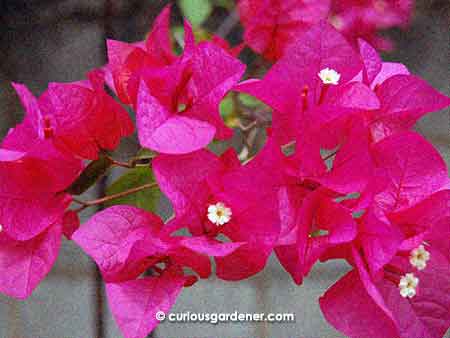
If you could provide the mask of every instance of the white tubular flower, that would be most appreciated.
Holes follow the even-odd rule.
[[[413,273],[406,273],[401,279],[399,283],[400,295],[405,298],[413,298],[416,294],[416,289],[419,283],[419,278],[415,277]]]
[[[341,75],[336,71],[332,69],[328,68],[324,68],[326,69],[322,69],[318,74],[318,75],[324,84],[338,85]]]
[[[231,220],[232,213],[231,209],[227,207],[224,203],[220,202],[217,203],[212,205],[209,205],[208,210],[208,219],[213,223],[219,226],[219,225],[223,225],[227,223]]]
[[[419,270],[422,270],[426,268],[428,260],[430,259],[430,253],[425,249],[424,245],[420,245],[419,247],[411,251],[409,260],[411,265]]]

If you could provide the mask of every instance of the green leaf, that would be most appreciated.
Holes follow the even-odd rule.
[[[193,26],[199,26],[208,18],[212,11],[213,7],[210,0],[179,0],[179,5],[184,16],[190,21]]]
[[[254,97],[247,94],[241,93],[240,92],[239,97],[240,101],[245,105],[252,108],[264,105],[261,101]]]
[[[115,194],[144,185],[155,181],[150,168],[148,167],[138,167],[128,171],[109,187],[107,188],[106,193],[107,196]],[[132,205],[155,213],[161,193],[157,187],[143,190],[129,195],[106,202],[104,206],[109,207],[115,205]]]
[[[233,115],[234,111],[234,104],[233,97],[229,94],[222,100],[219,107],[222,118],[226,119],[227,118]]]
[[[111,167],[112,161],[108,158],[104,156],[100,155],[99,159],[93,161],[86,167],[78,178],[66,191],[73,195],[80,195],[89,189],[93,185],[102,177],[106,174],[107,170]]]
[[[228,127],[233,128],[237,127],[239,124],[239,119],[237,115],[236,114],[235,103],[233,97],[234,93],[229,93],[221,102],[219,108],[221,116]]]

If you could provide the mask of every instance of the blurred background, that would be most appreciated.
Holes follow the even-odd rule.
[[[24,83],[36,94],[41,93],[50,81],[63,82],[82,79],[87,71],[106,63],[105,38],[127,41],[142,40],[150,28],[153,20],[170,1],[156,0],[0,0],[0,137],[4,136],[10,127],[21,121],[23,113],[17,98],[10,85],[11,81]],[[207,281],[201,281],[191,288],[183,291],[172,311],[177,312],[283,312],[295,313],[297,322],[276,324],[260,323],[185,324],[162,323],[151,337],[279,337],[334,338],[343,337],[324,321],[316,300],[328,287],[348,270],[347,266],[339,263],[318,264],[302,287],[297,287],[276,261],[272,258],[265,271],[250,279],[236,283],[227,283],[213,278]],[[120,334],[110,314],[99,274],[93,263],[72,242],[64,241],[58,261],[52,272],[27,301],[19,302],[0,295],[0,338],[121,338]],[[443,93],[450,94],[450,4],[448,0],[418,0],[412,26],[407,31],[393,30],[387,33],[397,44],[396,51],[384,55],[384,59],[402,62],[414,73],[424,78]],[[216,32],[235,44],[241,42],[242,29],[234,12],[232,0],[211,0],[208,9],[208,18],[202,25],[209,31]],[[423,118],[416,129],[435,145],[450,165],[450,116],[447,110]],[[121,145],[122,154],[134,154],[139,147],[134,139],[129,139]],[[106,177],[98,187],[87,192],[93,198],[100,194],[113,177]],[[181,24],[181,9],[175,1],[172,17],[174,26]],[[167,213],[169,209],[166,200],[160,200],[160,213]],[[240,57],[245,62],[250,62],[253,54],[245,50]],[[201,9],[196,7],[196,1],[191,1],[194,7],[191,15],[197,15]]]

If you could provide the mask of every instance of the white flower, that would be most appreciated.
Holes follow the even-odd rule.
[[[318,74],[324,84],[327,84],[338,85],[341,75],[337,72],[335,70],[328,68],[324,68],[326,69],[322,69]]]
[[[213,223],[217,225],[223,225],[227,223],[231,220],[232,213],[231,209],[227,207],[224,203],[220,202],[217,203],[213,205],[209,205],[208,210],[208,219]]]
[[[419,278],[415,277],[413,273],[406,273],[401,279],[399,283],[400,293],[401,296],[405,298],[413,298],[416,294],[416,290],[417,286],[419,283]]]
[[[420,245],[419,247],[411,251],[409,260],[411,265],[418,269],[418,270],[422,270],[426,268],[427,262],[430,258],[430,253],[425,249],[424,245]]]

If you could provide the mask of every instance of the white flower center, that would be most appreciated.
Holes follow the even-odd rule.
[[[223,225],[227,223],[231,220],[232,213],[231,209],[227,207],[224,203],[220,202],[217,203],[212,205],[209,205],[208,210],[208,219],[213,223],[217,225]]]
[[[318,75],[324,84],[327,84],[338,85],[341,75],[337,72],[335,70],[328,68],[324,68],[326,69],[322,69],[318,74]]]
[[[0,232],[4,231],[3,230],[3,227],[1,223],[0,225]]]
[[[399,283],[400,295],[405,298],[413,298],[416,294],[416,290],[417,286],[419,283],[419,278],[415,277],[413,273],[406,273],[401,279]]]
[[[418,270],[422,270],[426,268],[427,262],[430,258],[430,253],[425,249],[424,245],[420,245],[419,247],[411,251],[409,260],[411,265],[418,269]]]

